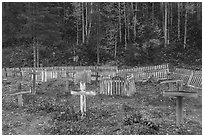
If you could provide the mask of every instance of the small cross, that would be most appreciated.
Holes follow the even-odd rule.
[[[80,90],[76,91],[71,91],[71,94],[76,95],[80,95],[80,108],[82,115],[82,119],[85,114],[86,110],[86,96],[88,95],[92,95],[92,96],[96,95],[96,93],[91,91],[90,92],[86,92],[86,83],[84,82],[80,82]]]

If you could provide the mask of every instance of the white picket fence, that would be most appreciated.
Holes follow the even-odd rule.
[[[183,80],[184,84],[188,86],[201,89],[202,87],[202,71],[197,71],[191,70],[180,68],[176,68],[172,73],[171,77],[172,79],[176,79]]]
[[[152,76],[158,80],[162,80],[170,78],[169,77],[170,72],[170,68],[169,64],[164,64],[160,65],[153,66],[139,67],[130,69],[126,69],[120,70],[118,71],[119,75],[123,76],[124,75],[129,74],[127,73],[132,73],[134,76],[135,81],[142,81],[147,79]]]
[[[103,80],[102,77],[106,77],[108,76],[113,77],[117,75],[122,77],[126,77],[126,75],[131,74],[133,74],[135,82],[136,81],[142,81],[147,79],[152,76],[158,80],[163,80],[171,78],[172,79],[178,79],[183,80],[185,84],[191,87],[202,88],[202,71],[195,71],[186,69],[176,68],[172,71],[172,70],[169,64],[164,64],[160,65],[152,66],[141,67],[137,67],[129,69],[120,69],[118,70],[117,66],[78,66],[72,67],[74,66],[60,67],[48,67],[38,68],[37,71],[40,74],[36,76],[36,81],[41,82],[45,82],[50,79],[56,78],[58,79],[66,77],[67,74],[74,79],[76,73],[85,70],[91,70],[91,76],[92,74],[91,80],[96,80],[96,74],[97,72],[99,76],[98,80]],[[16,75],[20,75],[20,73],[16,73],[17,71],[21,72],[23,77],[32,79],[32,77],[27,73],[32,71],[34,69],[32,68],[3,68],[2,71],[2,76],[3,78],[10,77],[15,77]]]
[[[133,95],[136,91],[134,78],[133,77],[129,78],[124,78],[117,76],[113,77],[111,77],[103,78],[100,82],[100,89],[99,93],[101,94],[108,95],[114,95],[129,96]]]
[[[66,74],[68,74],[68,76],[74,78],[76,73],[79,72],[89,70],[94,70],[90,72],[93,73],[90,75],[96,75],[97,71],[99,76],[101,75],[106,76],[104,75],[109,75],[114,76],[116,73],[117,67],[112,66],[108,67],[110,66],[80,66],[72,67],[68,66],[70,67],[48,67],[38,68],[37,67],[36,72],[40,73],[36,76],[36,81],[41,82],[45,82],[50,79],[57,78],[59,79],[62,78],[66,77]],[[32,77],[33,76],[29,76],[29,72],[32,72],[33,70],[33,68],[5,68],[7,69],[2,69],[2,76],[3,78],[10,77],[15,77],[16,74],[19,75],[21,74],[19,73],[15,73],[17,72],[21,72],[23,77],[25,78],[26,77],[31,79]],[[91,77],[92,80],[94,80],[97,78],[95,77]],[[100,76],[99,79],[100,81]]]

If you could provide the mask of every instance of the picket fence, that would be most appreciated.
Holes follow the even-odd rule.
[[[157,80],[161,80],[168,79],[169,77],[170,72],[171,70],[170,71],[171,68],[169,64],[164,64],[160,65],[153,66],[139,67],[130,69],[126,69],[120,70],[118,71],[119,75],[123,76],[128,74],[129,73],[133,74],[134,76],[135,81],[142,81],[148,79],[149,77],[153,77],[157,79]]]
[[[115,76],[117,68],[117,65],[116,67],[114,66],[78,66],[72,67],[74,66],[70,66],[66,67],[46,67],[38,68],[37,67],[36,72],[40,73],[36,76],[36,81],[39,82],[45,82],[50,79],[57,78],[63,78],[67,76],[70,77],[74,78],[75,74],[78,72],[86,70],[92,70],[91,72],[93,76],[95,76],[97,72],[99,76],[100,75],[106,75]],[[3,78],[10,77],[15,77],[15,75],[19,75],[21,74],[17,72],[21,72],[23,78],[27,78],[32,79],[32,76],[28,75],[30,74],[28,73],[33,71],[33,68],[3,68],[2,71],[2,76]],[[92,81],[96,79],[96,77],[92,77]],[[100,78],[99,79],[100,81]]]
[[[174,68],[176,69],[172,72],[171,77],[172,79],[176,79],[183,80],[184,84],[190,87],[201,89],[202,87],[202,71],[197,71],[191,70],[180,68]]]
[[[135,82],[133,77],[128,78],[124,78],[119,76],[114,76],[116,77],[109,77],[103,78],[100,82],[100,89],[99,87],[100,91],[99,92],[100,94],[111,95],[129,96],[133,95],[136,91]]]
[[[136,82],[145,80],[152,76],[158,80],[173,79],[178,79],[183,80],[185,85],[192,87],[198,88],[202,89],[202,71],[197,71],[179,68],[176,68],[172,69],[172,67],[168,64],[164,64],[160,65],[152,66],[141,67],[137,67],[129,69],[120,69],[118,70],[117,66],[78,66],[72,67],[74,66],[60,67],[46,67],[38,68],[37,71],[40,74],[36,77],[37,82],[44,82],[50,79],[57,78],[57,79],[66,77],[68,74],[68,77],[72,77],[74,79],[75,74],[80,71],[87,70],[91,70],[91,76],[92,74],[91,80],[95,80],[96,78],[96,74],[97,72],[99,76],[107,77],[113,77],[117,75],[121,77],[125,77],[129,74],[133,74],[134,80]],[[33,79],[31,78],[33,77],[28,74],[34,69],[32,68],[3,68],[2,71],[2,76],[3,78],[10,77],[15,77],[15,75],[19,75],[21,74],[16,72],[21,72],[22,76],[25,78]],[[98,80],[103,80],[103,78],[99,77]]]

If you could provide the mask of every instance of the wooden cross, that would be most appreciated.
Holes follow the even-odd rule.
[[[85,114],[86,112],[86,96],[88,95],[92,95],[92,96],[96,95],[96,93],[91,91],[90,92],[86,92],[86,83],[84,82],[80,82],[80,90],[76,91],[71,91],[71,94],[76,95],[80,95],[80,110],[82,114],[82,118]]]
[[[30,91],[22,91],[21,87],[21,83],[20,82],[17,90],[18,92],[10,94],[8,95],[13,96],[17,95],[18,101],[18,106],[21,107],[23,106],[23,99],[22,95],[25,94],[31,93],[31,89],[30,87]]]
[[[88,77],[88,72],[84,71],[86,72],[81,72],[77,74],[76,78],[76,82],[77,80],[80,84],[80,90],[76,91],[71,91],[71,94],[76,95],[80,95],[80,108],[82,115],[82,119],[85,114],[86,110],[86,96],[89,95],[96,95],[96,93],[95,92],[91,92],[90,90],[90,92],[86,92],[86,82],[90,81],[91,77],[89,75]]]

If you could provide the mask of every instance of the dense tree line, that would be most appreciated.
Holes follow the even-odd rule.
[[[39,2],[34,2],[8,3],[4,2],[2,5],[2,35],[2,57],[4,67],[33,66],[38,67],[41,63],[45,66],[64,65],[102,65],[107,63],[117,65],[128,65],[132,66],[139,65],[149,65],[165,63],[171,63],[177,65],[185,64],[197,66],[201,65],[202,59],[202,3],[190,2],[173,2],[109,2],[49,2],[45,3]]]

